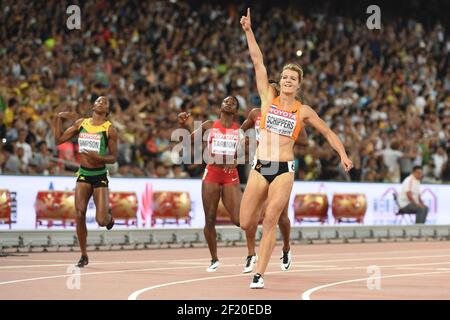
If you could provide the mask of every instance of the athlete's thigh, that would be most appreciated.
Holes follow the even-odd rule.
[[[109,204],[109,189],[106,187],[96,187],[98,188],[94,188],[93,194],[95,206],[96,206],[96,214],[97,218],[104,219],[106,219],[108,214]]]
[[[269,217],[278,219],[288,204],[292,189],[293,185],[294,177],[294,173],[284,173],[276,178],[269,186],[266,209],[265,218]]]
[[[261,206],[265,199],[267,195],[268,187],[268,183],[264,177],[261,174],[254,170],[251,170],[249,176],[247,184],[242,197],[240,209],[240,219],[241,225],[248,223],[253,220],[254,220],[254,216],[259,216],[261,210]]]
[[[75,204],[76,212],[85,215],[86,213],[87,208],[88,204],[93,192],[93,188],[91,184],[89,183],[82,182],[78,182],[76,183],[75,194]]]
[[[227,184],[229,185],[224,185],[222,188],[222,200],[225,207],[235,221],[239,221],[239,213],[242,196],[242,192],[241,189],[240,184]]]
[[[202,182],[202,202],[204,211],[206,216],[210,217],[215,219],[218,206],[221,194],[221,188],[220,184],[216,183],[208,183]]]

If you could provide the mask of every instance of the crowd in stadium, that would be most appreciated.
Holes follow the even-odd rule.
[[[239,18],[245,11],[245,6],[234,4],[204,4],[179,1],[88,1],[81,6],[81,30],[69,30],[66,26],[66,2],[28,2],[3,0],[0,14],[0,174],[73,174],[77,166],[76,141],[56,146],[51,128],[51,120],[59,111],[73,111],[87,117],[96,98],[104,94],[110,99],[111,111],[109,118],[119,133],[118,165],[110,170],[112,176],[133,177],[201,177],[203,165],[174,165],[169,154],[176,143],[171,141],[171,133],[177,126],[177,113],[189,110],[195,120],[217,119],[220,103],[228,95],[235,95],[240,102],[239,123],[243,122],[251,109],[259,105],[253,70]],[[307,128],[309,146],[295,146],[298,179],[383,182],[399,182],[410,173],[414,165],[423,165],[425,183],[450,182],[450,34],[443,24],[425,25],[417,21],[398,18],[383,20],[381,30],[368,30],[365,21],[367,16],[333,17],[324,14],[304,15],[298,7],[280,8],[275,5],[268,9],[256,8],[252,11],[253,28],[264,55],[270,78],[277,79],[284,63],[293,62],[300,64],[305,70],[301,93],[303,103],[311,106],[341,138],[355,166],[348,177],[340,165],[339,157],[317,132]]]

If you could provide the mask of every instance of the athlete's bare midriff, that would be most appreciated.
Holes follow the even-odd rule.
[[[87,168],[100,168],[105,166],[106,165],[102,162],[97,161],[90,158],[89,157],[88,155],[81,153],[79,153],[80,157],[80,165]]]
[[[265,129],[260,129],[260,138],[257,150],[257,157],[259,160],[263,160],[279,162],[285,162],[294,160],[294,156],[293,147],[295,142],[292,138],[273,133]]]

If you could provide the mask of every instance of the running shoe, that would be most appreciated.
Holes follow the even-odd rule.
[[[83,255],[82,255],[76,266],[80,268],[82,268],[87,265],[88,265],[89,261],[88,257]]]
[[[253,278],[252,283],[251,281],[250,288],[253,289],[263,289],[264,287],[264,281],[262,275],[258,273],[256,273]]]
[[[217,269],[219,266],[219,260],[211,260],[211,265],[205,270],[208,272],[213,272],[217,271]]]
[[[286,271],[290,268],[291,263],[292,259],[291,255],[291,251],[289,250],[288,252],[284,251],[282,252],[282,256],[280,259],[281,270]]]
[[[252,255],[254,256],[247,256],[245,265],[243,271],[243,273],[249,273],[253,271],[255,266],[256,266],[257,259],[257,255]]]

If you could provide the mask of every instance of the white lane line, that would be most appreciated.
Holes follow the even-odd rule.
[[[400,253],[405,254],[416,253],[414,252],[423,253],[425,250],[394,250],[392,251],[377,251],[355,252],[336,252],[312,254],[302,254],[292,255],[292,257],[299,257],[297,258],[328,256],[332,256],[336,255],[343,256],[349,255],[351,256],[365,254],[396,254]],[[158,263],[170,261],[205,261],[205,258],[190,258],[192,259],[162,260],[149,260],[127,261],[111,262],[99,260],[95,263],[102,263],[106,264],[111,263]],[[36,261],[49,262],[67,262],[69,266],[73,260],[57,260],[35,259],[15,259],[8,257],[4,257],[5,261],[14,261],[21,262]],[[450,248],[448,249],[425,249],[429,253],[434,252],[438,252],[443,251],[450,252]],[[221,258],[221,260],[236,259],[243,259],[244,255],[240,256],[228,257]],[[48,252],[48,254],[58,253],[56,252]],[[32,253],[35,254],[42,254],[40,253]],[[67,253],[65,252],[58,252],[61,253]],[[174,250],[172,249],[166,249],[169,250]]]
[[[179,270],[186,269],[199,268],[196,266],[191,266],[187,267],[183,267],[163,268],[158,268],[136,269],[132,269],[120,270],[108,271],[94,272],[84,273],[80,273],[79,276],[97,275],[110,274],[121,273],[132,272],[155,271]],[[12,284],[17,283],[33,281],[41,280],[45,280],[57,278],[61,278],[73,276],[72,272],[67,274],[52,276],[40,277],[23,279],[0,282],[0,285]]]
[[[218,279],[229,278],[234,277],[249,276],[249,274],[238,274],[236,275],[229,275],[213,277],[197,278],[167,283],[152,286],[138,290],[133,292],[128,296],[128,300],[136,300],[143,293],[156,289],[169,286],[182,284],[203,281]],[[288,273],[298,272],[321,271],[339,271],[346,270],[367,269],[367,266],[353,266],[349,267],[341,267],[305,269],[293,270],[291,269]],[[433,263],[415,264],[397,265],[399,264],[391,265],[378,266],[381,268],[395,267],[404,266],[410,266],[433,265],[437,265],[448,264],[448,262],[441,263]],[[286,271],[274,271],[272,272],[267,272],[264,274],[286,274]],[[367,277],[362,279],[367,280]]]
[[[410,256],[382,257],[371,257],[348,259],[332,259],[318,260],[304,261],[307,263],[319,263],[342,262],[355,262],[359,261],[382,260],[394,260],[411,259],[434,258],[446,258],[450,257],[450,253],[446,255],[432,255]],[[157,263],[177,263],[175,264],[186,262],[187,265],[195,261],[204,261],[207,265],[209,261],[204,258],[196,258],[194,259],[168,260],[151,260],[129,261],[96,262],[90,263],[90,265],[97,265],[134,264]],[[5,269],[35,268],[44,267],[57,267],[64,266],[66,267],[74,265],[74,263],[69,264],[54,264],[32,265],[3,266],[0,266],[0,270]],[[228,258],[224,258],[221,260],[241,259],[243,257],[230,257]],[[302,255],[295,255],[292,257],[303,258],[305,257]],[[359,255],[359,253],[355,253],[352,255]]]
[[[322,289],[331,287],[355,282],[366,281],[370,278],[366,277],[364,278],[354,279],[337,282],[327,284],[315,287],[310,289],[306,291],[302,294],[302,299],[305,300],[311,300],[311,294],[312,294]],[[374,277],[370,277],[371,280],[380,279],[394,278],[407,277],[422,276],[438,274],[450,273],[450,271],[436,271],[434,272],[413,273],[407,274],[399,274],[386,276]]]
[[[69,263],[74,261],[72,260],[56,260],[38,259],[11,259],[7,258],[6,261],[23,262],[64,262]],[[101,262],[107,262],[105,261],[98,261]]]
[[[133,272],[150,271],[168,271],[172,270],[195,269],[200,268],[205,270],[205,265],[200,266],[175,267],[154,268],[138,269],[113,270],[111,271],[90,272],[86,273],[81,272],[79,276],[98,275],[119,273]],[[52,276],[38,277],[22,279],[0,282],[0,285],[19,283],[31,281],[44,280],[52,279],[57,278],[61,278],[73,276],[73,274],[69,273],[67,274]],[[227,267],[231,267],[242,266],[240,265],[228,265],[222,264],[220,268]],[[11,270],[14,272],[18,272],[18,270]],[[325,267],[323,266],[316,266],[319,267]],[[303,267],[301,264],[299,267]],[[247,275],[249,274],[244,274]]]
[[[186,269],[194,269],[199,268],[204,269],[204,266],[198,267],[200,266],[188,266],[186,267],[180,267],[158,268],[134,269],[117,270],[109,271],[94,272],[84,273],[83,272],[79,274],[80,276],[99,275],[121,273],[133,272],[156,271],[181,270]],[[22,279],[0,282],[0,285],[4,285],[18,283],[33,281],[53,279],[57,278],[61,278],[73,276],[73,274],[65,274],[61,275],[40,277]],[[221,265],[221,269],[223,267],[235,267],[235,265]],[[241,276],[248,276],[248,274],[238,274]],[[224,277],[237,276],[235,275],[230,275]],[[318,269],[320,270],[329,270],[328,269]],[[312,271],[317,269],[310,269]],[[280,272],[285,272],[284,270]],[[304,270],[307,271],[309,270]]]

